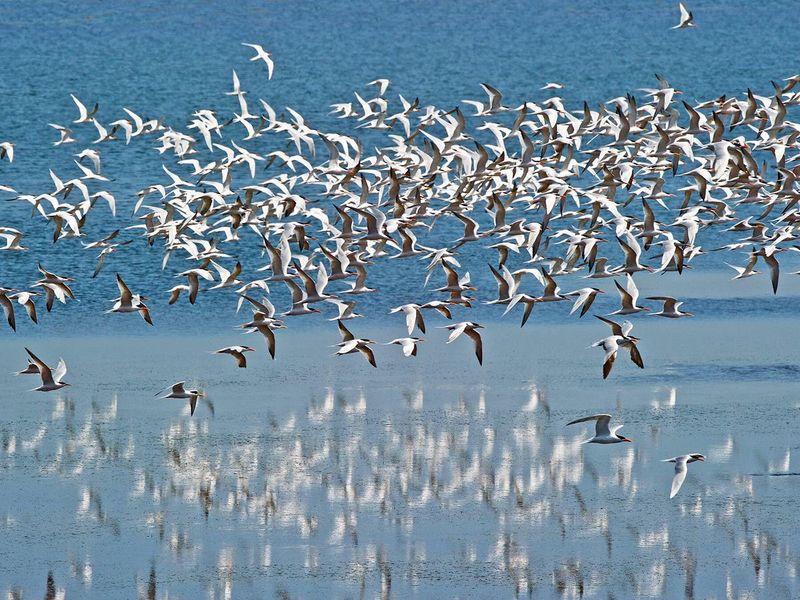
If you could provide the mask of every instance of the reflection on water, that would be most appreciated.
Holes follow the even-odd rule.
[[[704,384],[691,377],[665,385],[646,376],[604,389],[588,386],[565,365],[537,381],[515,377],[496,384],[478,383],[465,374],[448,375],[424,369],[396,385],[363,378],[359,363],[332,363],[357,367],[349,374],[329,375],[303,385],[271,387],[263,373],[247,373],[251,380],[206,382],[217,410],[199,410],[192,419],[182,402],[155,400],[128,382],[116,389],[103,363],[93,371],[76,367],[77,380],[94,380],[94,385],[47,398],[4,394],[0,441],[2,555],[0,577],[8,597],[204,598],[603,597],[789,597],[799,593],[800,544],[793,532],[797,479],[791,453],[796,444],[786,411],[796,411],[790,383],[758,381]],[[603,409],[617,414],[635,443],[603,447],[583,445],[591,428],[563,427],[573,417]],[[677,498],[667,500],[673,467],[661,459],[689,450],[705,452],[708,462],[693,464]],[[149,360],[146,343],[131,348],[133,365]],[[769,383],[772,392],[753,403],[752,395]],[[159,387],[133,374],[146,391]],[[286,376],[303,367],[282,364]]]

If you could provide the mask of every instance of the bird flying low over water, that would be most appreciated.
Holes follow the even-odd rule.
[[[591,421],[595,421],[595,435],[583,443],[611,444],[625,442],[632,442],[632,440],[616,433],[622,428],[622,424],[610,428],[610,422],[613,416],[606,414],[599,414],[576,419],[566,424],[571,425]]]
[[[594,315],[599,319],[611,327],[612,335],[593,343],[591,347],[600,347],[605,351],[605,355],[603,365],[603,379],[606,379],[610,373],[617,356],[618,350],[623,348],[628,350],[631,360],[635,364],[640,368],[644,369],[644,364],[640,353],[637,346],[638,338],[630,335],[634,325],[629,321],[624,321],[621,325],[611,320],[598,315]]]
[[[483,355],[483,344],[481,336],[478,330],[484,327],[482,325],[472,322],[462,322],[441,327],[450,331],[450,334],[447,341],[448,344],[456,340],[460,335],[465,334],[473,341],[475,349],[475,354],[479,364],[482,365]]]
[[[163,399],[188,399],[190,407],[190,417],[194,414],[199,397],[205,397],[205,394],[202,390],[194,389],[185,390],[185,381],[180,381],[157,393],[156,396],[157,396],[167,389],[170,389],[169,393],[159,397]]]
[[[215,351],[216,354],[228,354],[234,358],[239,368],[246,368],[247,364],[245,353],[255,351],[255,349],[248,346],[240,346],[229,346]]]
[[[675,497],[682,486],[687,474],[688,468],[688,463],[699,461],[705,461],[705,458],[702,454],[696,453],[683,455],[668,459],[665,459],[661,462],[668,462],[675,463],[675,474],[671,485],[670,498],[671,499]]]
[[[54,371],[27,348],[25,349],[30,358],[29,368],[17,374],[32,373],[31,363],[35,366],[42,380],[42,385],[30,391],[35,391],[48,392],[58,390],[71,385],[63,381],[67,371],[67,366],[63,359],[59,359],[59,363]]]

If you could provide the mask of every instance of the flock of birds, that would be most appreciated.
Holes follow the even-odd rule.
[[[99,203],[117,215],[116,196],[103,188],[102,147],[143,142],[176,160],[162,165],[163,175],[139,191],[131,209],[137,223],[82,244],[87,251],[99,252],[92,278],[99,277],[115,252],[136,252],[134,232],[142,243],[163,248],[163,270],[174,256],[189,264],[174,273],[181,282],[167,291],[170,306],[218,290],[236,290],[236,312],[247,306],[252,313],[240,328],[261,335],[273,360],[276,354],[276,331],[287,328],[290,319],[322,313],[330,306],[340,334],[335,355],[360,354],[376,368],[375,341],[355,334],[345,323],[359,318],[357,298],[379,291],[368,284],[370,266],[386,261],[423,261],[425,285],[413,299],[388,311],[405,317],[405,333],[385,343],[398,346],[405,357],[415,357],[431,311],[450,321],[473,308],[478,292],[460,256],[481,255],[497,285],[497,296],[484,302],[505,307],[504,315],[521,307],[524,327],[537,304],[571,301],[570,315],[586,316],[603,290],[593,286],[562,292],[557,278],[583,272],[588,280],[612,278],[619,296],[619,309],[597,317],[611,332],[591,345],[603,350],[602,377],[607,379],[621,349],[639,369],[645,366],[631,322],[608,318],[647,314],[672,319],[691,317],[676,297],[649,296],[661,309],[641,305],[635,278],[645,273],[682,273],[708,251],[745,254],[744,265],[731,264],[737,280],[758,275],[759,262],[769,268],[773,293],[778,292],[781,252],[796,252],[800,217],[800,125],[788,119],[790,108],[800,104],[800,74],[774,84],[772,95],[723,96],[694,104],[677,100],[683,93],[658,74],[656,87],[644,89],[645,103],[630,93],[598,106],[569,110],[560,96],[508,107],[499,89],[481,83],[486,99],[444,109],[399,96],[400,108],[390,103],[386,78],[369,83],[374,95],[354,93],[354,101],[334,104],[331,113],[385,142],[371,152],[356,135],[316,129],[292,107],[280,113],[264,99],[252,102],[234,70],[230,92],[237,108],[231,116],[199,107],[182,129],[124,108],[125,116],[103,124],[99,104],[87,105],[73,95],[78,117],[68,126],[50,123],[59,136],[54,145],[77,144],[79,127],[97,132],[92,144],[75,154],[76,176],[63,177],[50,170],[52,189],[22,192],[0,183],[8,201],[30,205],[33,215],[50,223],[53,243],[84,237],[86,221],[107,222],[107,215],[95,216]],[[56,274],[38,262],[39,278],[24,289],[0,287],[0,300],[10,329],[15,330],[17,304],[38,324],[41,297],[48,312],[75,299],[75,277]],[[39,392],[52,392],[68,386],[63,358],[54,370],[27,348],[28,366],[18,373],[40,376]],[[108,313],[137,313],[149,326],[154,324],[147,296],[130,288],[117,272],[118,295]],[[464,336],[471,340],[478,363],[483,364],[482,324],[466,318],[445,325],[449,344]],[[0,226],[1,252],[24,252],[25,231]],[[596,444],[630,441],[609,428],[609,415],[594,415],[597,426]],[[203,392],[178,381],[164,397],[189,399],[192,414]],[[703,233],[710,230],[736,235],[732,242],[713,250],[701,247]],[[252,346],[237,344],[217,349],[245,369]],[[691,454],[675,458],[674,496],[686,473],[686,464],[704,457]],[[243,44],[256,52],[252,58],[273,75],[273,56],[257,44]],[[285,287],[292,301],[280,315],[272,302],[274,287]],[[263,265],[247,264],[243,256],[256,245],[268,261]],[[0,161],[14,162],[15,143],[1,142]],[[694,26],[692,14],[681,5],[681,28]],[[454,226],[464,231],[457,239],[441,243]],[[542,89],[556,93],[565,86],[550,82]],[[431,280],[441,277],[441,286],[425,291]]]

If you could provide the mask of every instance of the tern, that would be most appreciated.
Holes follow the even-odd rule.
[[[594,343],[589,347],[600,347],[605,351],[605,355],[603,365],[603,379],[606,379],[610,373],[616,358],[619,348],[626,348],[629,352],[631,361],[643,370],[644,364],[636,344],[640,339],[629,335],[634,325],[629,321],[624,321],[621,325],[609,319],[596,315],[595,316],[610,326],[613,334]]]
[[[42,385],[30,391],[37,391],[46,392],[58,390],[71,385],[63,381],[63,377],[66,375],[67,367],[63,359],[59,359],[59,363],[54,371],[45,363],[35,355],[27,348],[25,349],[34,365],[35,365],[42,380]],[[26,370],[19,373],[30,373],[30,366]]]
[[[377,368],[375,357],[373,352],[369,345],[374,344],[373,340],[355,338],[351,340],[338,343],[339,349],[334,355],[340,356],[357,352],[361,353],[369,363],[371,365]]]
[[[423,338],[411,337],[405,337],[392,340],[385,345],[400,345],[404,356],[409,357],[417,355],[417,344],[425,340]]]
[[[117,285],[120,293],[120,297],[114,300],[114,304],[112,308],[106,312],[126,313],[137,312],[142,316],[143,320],[152,326],[153,324],[148,307],[143,302],[144,297],[132,293],[119,274],[116,275]]]
[[[566,425],[571,425],[591,421],[595,421],[595,435],[583,443],[611,444],[625,442],[632,442],[632,440],[616,433],[622,428],[622,424],[611,428],[610,423],[612,416],[608,414],[597,414],[599,415],[588,416],[571,421]]]
[[[202,390],[193,389],[187,390],[184,388],[186,381],[181,381],[170,386],[170,393],[159,397],[163,399],[188,399],[190,406],[190,416],[193,416],[197,404],[198,398],[206,396]],[[157,396],[167,389],[166,387],[165,389],[157,393],[156,396]]]
[[[450,334],[446,343],[449,344],[456,340],[461,334],[465,334],[473,341],[475,348],[475,355],[480,365],[482,365],[483,353],[483,348],[482,339],[478,330],[484,327],[480,324],[466,321],[445,326],[440,328],[449,330]]]
[[[666,296],[653,296],[646,299],[651,300],[660,301],[664,303],[662,311],[652,312],[649,315],[670,318],[690,317],[694,315],[688,312],[680,311],[679,308],[683,303],[676,300],[675,298]]]
[[[639,292],[632,276],[628,274],[626,282],[626,286],[624,289],[615,279],[615,285],[619,293],[622,306],[621,308],[609,314],[611,315],[628,315],[651,310],[646,307],[640,307],[635,304],[639,296]]]
[[[254,348],[247,346],[242,346],[234,345],[217,350],[213,353],[220,354],[227,354],[233,357],[236,361],[239,368],[246,368],[247,364],[245,353],[248,352],[255,352]]]
[[[256,54],[250,58],[250,61],[255,61],[260,60],[264,62],[267,68],[268,74],[268,79],[271,80],[274,66],[273,64],[272,55],[264,50],[263,47],[257,44],[247,43],[242,43],[243,46],[249,47],[255,50]]]
[[[693,16],[692,12],[687,10],[683,3],[679,3],[680,16],[680,20],[679,24],[672,27],[671,29],[676,29],[696,27]]]
[[[696,453],[682,455],[661,461],[675,463],[675,474],[671,485],[670,498],[671,499],[675,497],[680,489],[686,477],[688,469],[688,463],[699,461],[705,461],[704,455]]]
[[[569,314],[572,314],[581,309],[580,317],[583,317],[589,310],[596,298],[598,293],[606,293],[597,288],[587,287],[563,294],[566,296],[578,296]]]
[[[423,334],[426,332],[424,320],[422,314],[420,305],[412,303],[409,303],[390,309],[390,314],[401,312],[405,315],[405,321],[409,336],[413,333],[415,327],[419,329]]]

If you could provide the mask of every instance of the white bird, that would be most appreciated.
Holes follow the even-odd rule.
[[[0,159],[7,158],[9,163],[13,162],[14,156],[14,151],[15,145],[10,142],[0,142]]]
[[[171,391],[166,395],[159,397],[163,399],[188,399],[190,404],[190,416],[193,416],[197,404],[198,398],[205,396],[205,393],[201,390],[192,389],[186,390],[184,386],[186,382],[184,380],[171,385]],[[157,396],[167,389],[165,389],[157,393],[156,396]]]
[[[573,314],[579,309],[581,309],[580,317],[583,317],[592,305],[598,293],[606,293],[597,288],[587,287],[563,294],[566,296],[578,296],[569,314]]]
[[[249,47],[255,50],[256,54],[250,58],[250,61],[262,60],[266,65],[268,72],[268,79],[271,80],[273,72],[273,67],[274,67],[271,54],[265,51],[261,45],[249,43],[242,43],[243,46]]]
[[[588,416],[571,421],[566,425],[571,425],[591,421],[596,421],[595,428],[595,435],[583,443],[611,444],[625,442],[632,442],[632,440],[616,433],[622,428],[622,425],[618,425],[612,428],[610,426],[611,415],[607,414],[597,414],[599,415]]]
[[[239,368],[246,368],[247,365],[245,353],[248,352],[253,352],[256,350],[248,346],[240,346],[239,345],[222,348],[214,352],[217,354],[227,354],[233,357],[236,361]]]
[[[66,363],[61,358],[54,372],[51,368],[34,354],[27,348],[25,348],[31,360],[36,367],[42,380],[42,385],[30,391],[38,391],[45,392],[54,391],[72,385],[63,381],[63,378],[67,371]],[[31,371],[27,369],[20,373],[27,373]]]
[[[643,369],[644,363],[636,345],[639,339],[630,335],[633,325],[630,321],[624,321],[621,325],[609,319],[596,315],[596,317],[610,326],[613,334],[594,343],[589,347],[601,347],[605,352],[603,367],[603,379],[606,379],[610,373],[616,359],[617,353],[620,347],[628,349],[632,363]]]
[[[89,112],[86,107],[77,97],[72,94],[69,94],[76,105],[79,111],[79,118],[73,122],[76,123],[83,123],[88,122],[93,120],[93,116],[98,112],[99,106],[96,102],[94,108]]]
[[[116,276],[117,284],[120,293],[120,297],[114,300],[114,304],[110,310],[106,311],[108,313],[116,312],[117,313],[124,313],[139,312],[142,317],[148,324],[153,325],[148,307],[143,302],[144,297],[137,294],[133,294],[118,273]]]
[[[666,296],[654,296],[646,298],[649,300],[653,300],[660,301],[664,303],[662,310],[657,312],[650,313],[651,316],[657,316],[671,318],[691,317],[694,314],[679,310],[679,308],[683,303],[676,300],[675,298]]]
[[[404,337],[402,338],[397,338],[385,344],[388,345],[400,345],[403,353],[405,357],[416,356],[417,352],[417,343],[424,341],[423,338],[411,337]]]
[[[449,337],[446,343],[448,344],[454,342],[461,334],[465,334],[473,341],[475,348],[475,355],[480,365],[482,365],[483,349],[482,339],[478,330],[484,327],[480,324],[472,322],[461,322],[441,327],[450,331]]]
[[[688,463],[699,461],[705,461],[705,457],[701,454],[695,453],[683,455],[661,461],[675,463],[675,474],[672,482],[670,494],[670,499],[676,495],[680,489],[686,477],[688,468],[687,467]]]
[[[405,316],[409,336],[413,333],[414,328],[417,327],[424,335],[425,331],[425,323],[421,311],[421,307],[417,304],[409,303],[390,309],[390,314],[394,314],[401,311]]]
[[[672,27],[671,29],[688,28],[695,27],[693,15],[691,11],[687,10],[683,3],[679,3],[680,17],[680,21],[678,25]]]
[[[650,310],[648,307],[640,307],[636,305],[639,296],[639,292],[632,276],[628,274],[626,282],[626,286],[624,289],[615,279],[615,285],[619,293],[622,307],[613,312],[609,315],[628,315]]]

